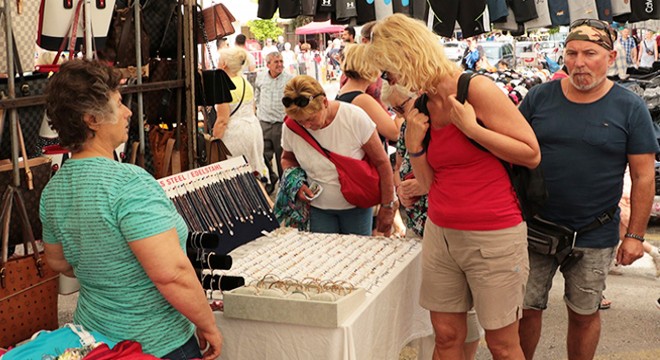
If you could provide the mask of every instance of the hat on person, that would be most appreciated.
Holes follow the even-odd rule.
[[[576,40],[587,41],[592,42],[608,50],[613,50],[613,43],[617,35],[613,35],[610,27],[608,23],[604,21],[595,19],[578,19],[571,24],[570,31],[565,40],[565,44],[567,44],[571,41]]]

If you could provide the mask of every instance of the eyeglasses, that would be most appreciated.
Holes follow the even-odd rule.
[[[413,97],[409,97],[399,105],[391,107],[393,111],[394,111],[399,114],[403,114],[404,113],[406,109],[405,106],[412,98]]]
[[[597,29],[602,30],[607,32],[612,43],[617,39],[617,34],[610,26],[606,21],[595,19],[579,19],[572,22],[570,26],[569,30],[572,30],[577,27],[585,25]]]
[[[285,97],[282,98],[282,104],[287,108],[294,104],[302,108],[308,106],[311,101],[315,98],[319,96],[325,96],[324,92],[319,94],[310,96],[309,97],[305,96],[299,96],[295,98]]]

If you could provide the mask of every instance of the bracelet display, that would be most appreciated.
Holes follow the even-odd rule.
[[[299,232],[288,227],[287,230],[269,234],[267,243],[241,254],[235,254],[231,270],[213,270],[213,274],[241,276],[245,278],[245,283],[255,285],[253,290],[271,284],[275,287],[288,287],[292,290],[297,288],[298,282],[308,289],[315,286],[306,284],[312,279],[322,288],[327,284],[333,285],[344,284],[346,288],[363,288],[369,294],[375,292],[389,280],[396,272],[397,265],[403,263],[421,249],[421,243],[411,239],[401,239]]]
[[[641,235],[633,233],[626,233],[624,237],[625,238],[632,238],[640,241],[643,242],[645,241],[645,238]]]
[[[409,157],[414,158],[420,157],[426,153],[426,149],[422,149],[421,151],[413,153],[413,152],[408,151],[408,153]]]

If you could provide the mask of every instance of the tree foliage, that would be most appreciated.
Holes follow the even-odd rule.
[[[247,22],[248,27],[257,40],[264,40],[268,38],[275,39],[279,36],[284,32],[282,28],[278,27],[277,23],[275,19],[266,20],[262,19],[258,19],[254,20],[251,20]]]

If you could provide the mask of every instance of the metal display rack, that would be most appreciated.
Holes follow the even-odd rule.
[[[177,49],[178,58],[184,60],[177,63],[177,80],[147,83],[142,84],[142,77],[138,75],[136,84],[122,86],[119,91],[123,94],[130,94],[137,93],[137,97],[139,129],[139,154],[143,159],[145,152],[145,143],[143,105],[143,93],[153,91],[176,88],[177,110],[177,123],[181,125],[181,102],[182,90],[186,93],[185,114],[186,128],[189,132],[187,149],[196,149],[196,114],[194,76],[196,70],[195,57],[196,46],[193,36],[193,17],[192,8],[198,3],[194,0],[179,0],[179,6],[183,6],[183,13],[179,12],[177,16],[181,19],[177,33],[178,40]],[[8,117],[10,122],[11,156],[13,167],[14,186],[20,186],[20,180],[18,172],[18,134],[16,129],[17,115],[17,108],[45,104],[45,95],[38,95],[16,98],[15,87],[15,79],[14,54],[11,48],[11,41],[6,41],[8,86],[7,98],[0,100],[0,107],[8,110]],[[85,13],[85,47],[84,56],[89,59],[93,58],[93,53],[85,49],[93,49],[91,31],[91,17],[89,12],[91,8],[91,0],[85,0],[83,5]],[[4,0],[3,9],[6,20],[5,35],[11,34],[12,27],[10,1]],[[136,44],[140,44],[140,6],[134,6],[136,32]],[[141,47],[136,45],[136,74],[142,74],[142,61]],[[190,150],[186,153],[191,167],[197,167],[195,152]],[[176,140],[179,145],[181,136],[177,129]],[[139,0],[133,3],[139,5]]]

